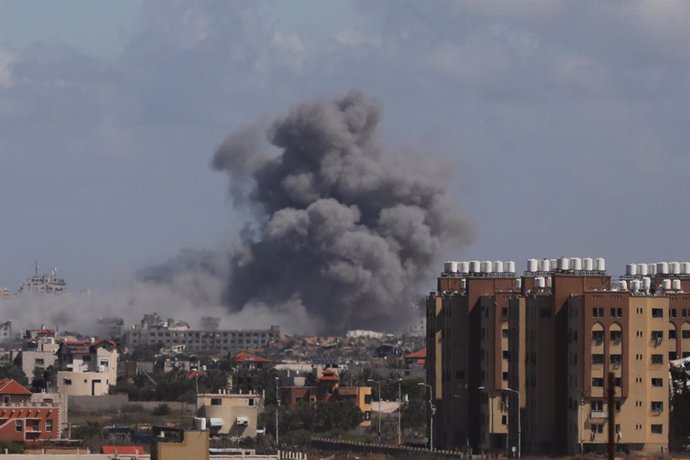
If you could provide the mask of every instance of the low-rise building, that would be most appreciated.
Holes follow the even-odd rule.
[[[103,395],[108,394],[110,385],[115,385],[117,378],[117,364],[118,354],[115,342],[103,340],[89,340],[85,341],[66,341],[60,344],[57,354],[57,366],[59,370],[57,374],[57,391],[63,395]]]
[[[257,421],[259,412],[263,410],[263,398],[257,394],[233,394],[221,392],[217,394],[201,394],[197,395],[198,416],[205,419],[205,424],[212,435],[227,435],[238,438],[256,437],[257,431]]]
[[[62,407],[59,403],[46,399],[32,400],[32,393],[13,379],[0,379],[0,440],[16,442],[41,441],[60,439],[60,427]]]
[[[1,323],[0,324],[0,343],[6,343],[11,342],[14,338],[12,330],[12,321],[6,321]]]

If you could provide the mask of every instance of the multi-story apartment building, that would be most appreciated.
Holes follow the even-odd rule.
[[[12,321],[6,321],[1,323],[0,324],[0,343],[6,343],[11,342],[14,338],[12,326]]]
[[[61,421],[64,414],[62,405],[44,398],[36,400],[32,398],[32,393],[27,389],[12,379],[0,379],[0,440],[27,443],[61,439]]]
[[[669,360],[690,356],[690,293],[690,263],[633,264],[618,284],[612,283],[602,258],[576,258],[530,259],[524,275],[517,279],[513,265],[484,262],[447,262],[436,291],[427,298],[427,376],[436,409],[434,416],[434,447],[515,452],[533,455],[565,455],[599,451],[605,448],[608,406],[604,398],[608,371],[614,372],[617,443],[626,450],[652,452],[669,447]]]
[[[147,314],[141,324],[133,326],[125,335],[125,343],[128,348],[135,348],[142,345],[147,346],[154,345],[167,348],[180,345],[184,346],[185,351],[189,353],[236,353],[248,349],[259,349],[280,338],[280,331],[278,326],[272,326],[268,329],[262,330],[192,330],[188,324],[170,319],[163,321],[156,315],[158,320]]]
[[[233,394],[222,391],[216,394],[197,394],[197,400],[198,416],[205,419],[211,435],[227,435],[238,438],[251,437],[256,437],[258,415],[263,409],[263,399],[261,395],[249,393],[239,394]]]
[[[437,284],[437,292],[432,292],[427,299],[427,380],[430,384],[431,399],[434,405],[434,448],[464,448],[485,449],[506,444],[505,396],[507,385],[507,366],[509,353],[507,339],[502,338],[502,330],[507,328],[508,301],[512,295],[519,292],[519,280],[515,275],[515,262],[447,262]]]
[[[62,395],[103,395],[108,394],[110,386],[116,384],[118,352],[115,342],[103,340],[88,340],[84,341],[63,341],[56,353],[58,357],[56,364],[59,370],[57,374],[57,392]]]

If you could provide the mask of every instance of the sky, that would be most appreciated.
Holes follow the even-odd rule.
[[[535,0],[327,2],[312,0],[282,1],[188,1],[0,0],[0,285],[15,290],[39,260],[42,272],[56,267],[74,289],[115,290],[142,268],[174,257],[183,249],[213,249],[231,246],[244,219],[229,198],[227,176],[211,169],[212,155],[227,136],[259,120],[273,118],[306,99],[340,97],[355,88],[379,100],[383,107],[382,136],[387,143],[447,168],[454,205],[473,220],[476,231],[472,244],[461,248],[448,244],[439,256],[439,272],[442,259],[516,260],[522,270],[528,257],[607,257],[609,272],[622,275],[625,263],[690,259],[686,243],[690,173],[688,96],[690,92],[690,2],[668,0],[594,1]]]

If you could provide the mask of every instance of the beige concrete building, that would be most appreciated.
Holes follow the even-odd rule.
[[[569,357],[568,394],[568,453],[605,452],[608,430],[608,405],[606,400],[607,374],[612,371],[615,376],[615,429],[618,444],[629,450],[656,453],[668,449],[669,425],[669,381],[668,358],[670,349],[675,353],[677,336],[674,326],[669,324],[669,297],[634,294],[628,291],[585,292],[570,299],[568,311],[568,353]]]
[[[218,394],[201,394],[197,395],[198,416],[205,419],[205,424],[211,435],[226,435],[237,438],[256,437],[258,415],[263,409],[263,398],[257,394],[238,394],[220,393]]]
[[[181,440],[170,442],[157,442],[151,452],[151,460],[191,460],[189,459],[200,460],[209,459],[209,451],[210,443],[208,431],[190,431],[181,432]]]
[[[92,341],[63,341],[56,353],[58,357],[57,366],[59,370],[57,374],[57,392],[63,395],[108,395],[109,387],[116,384],[118,352],[114,342],[102,340]]]

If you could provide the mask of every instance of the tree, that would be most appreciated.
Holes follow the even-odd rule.
[[[0,367],[0,379],[8,378],[16,381],[24,386],[28,386],[29,384],[28,378],[20,368],[12,364],[6,364],[1,366]]]

